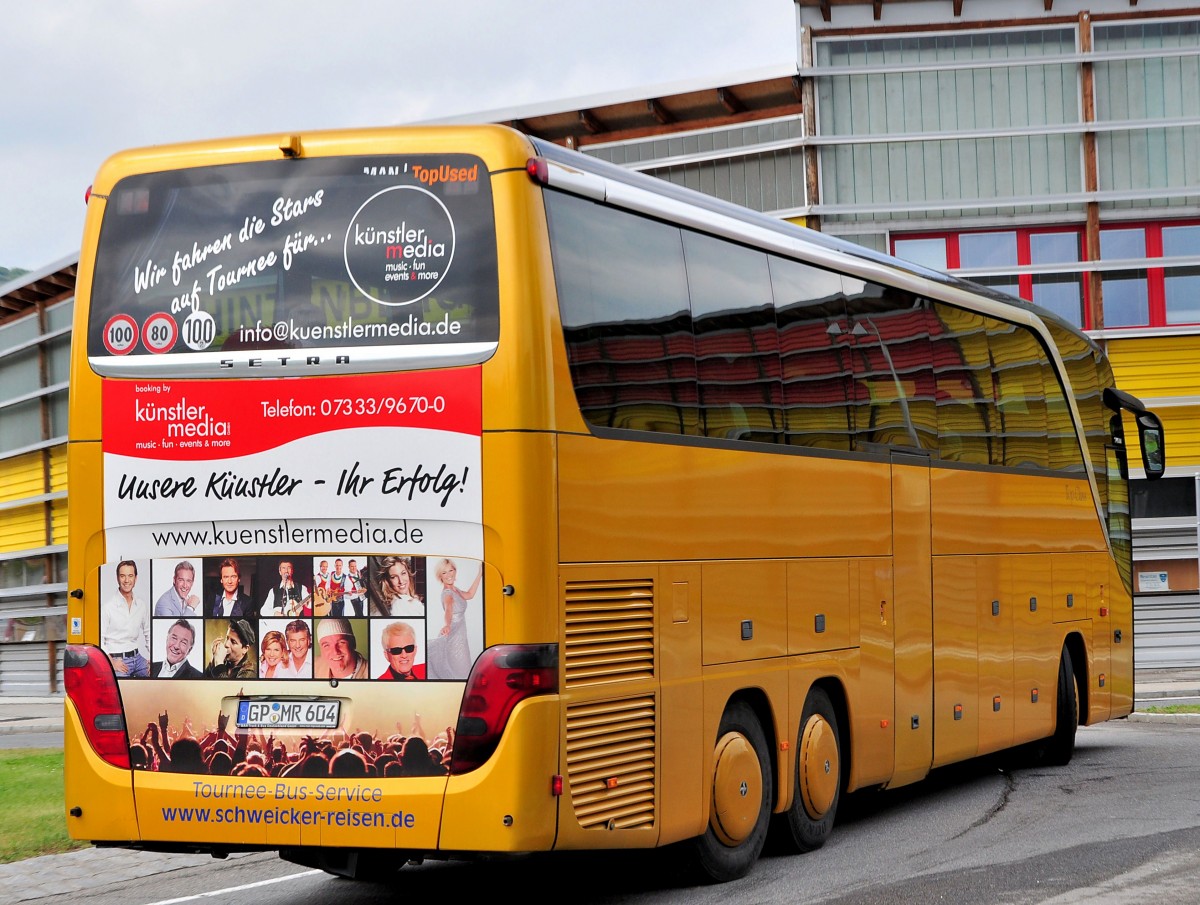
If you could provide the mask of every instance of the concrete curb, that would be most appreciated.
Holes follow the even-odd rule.
[[[42,719],[30,719],[0,723],[0,735],[31,734],[62,735],[64,728],[62,720]]]
[[[1200,713],[1182,713],[1178,714],[1164,713],[1148,713],[1141,711],[1136,711],[1126,718],[1132,722],[1140,722],[1164,724],[1185,725],[1200,727]]]

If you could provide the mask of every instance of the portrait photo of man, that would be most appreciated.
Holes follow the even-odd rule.
[[[369,678],[368,660],[357,650],[358,642],[349,619],[342,617],[329,617],[317,620],[316,639],[319,652],[313,676],[322,679],[362,679]]]
[[[254,614],[250,597],[241,589],[241,573],[237,560],[228,558],[221,561],[218,574],[219,588],[211,594],[205,610],[205,618],[222,618],[231,619],[252,618]]]
[[[297,619],[287,623],[284,629],[285,642],[288,649],[289,659],[289,667],[294,676],[304,678],[311,678],[313,668],[312,659],[312,632],[307,620]]]
[[[188,660],[195,646],[195,628],[188,620],[181,618],[170,624],[166,631],[164,645],[164,659],[152,663],[149,675],[154,678],[177,678],[181,679],[198,678],[202,677],[202,671]]]
[[[426,674],[423,653],[420,648],[417,630],[408,622],[398,621],[384,625],[380,634],[383,668],[377,679],[391,681],[406,681],[425,680]]]
[[[154,617],[194,617],[202,615],[201,598],[194,590],[196,568],[190,561],[184,560],[174,564],[172,575],[172,583],[158,598],[154,607]],[[161,575],[162,568],[170,564],[156,561],[154,568],[155,576]]]
[[[277,616],[293,618],[302,615],[309,593],[308,588],[297,578],[294,563],[291,559],[281,559],[277,566],[278,580],[267,592],[260,609],[260,616]]]
[[[103,601],[101,609],[101,647],[109,657],[118,677],[145,677],[149,676],[150,634],[150,607],[148,601],[136,592],[139,572],[137,563],[132,560],[122,560],[115,566],[115,590]]]

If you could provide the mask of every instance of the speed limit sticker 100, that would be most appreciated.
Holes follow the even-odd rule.
[[[135,320],[127,314],[117,314],[110,318],[105,325],[103,333],[103,343],[108,352],[113,355],[126,355],[135,348],[139,338],[139,329]]]

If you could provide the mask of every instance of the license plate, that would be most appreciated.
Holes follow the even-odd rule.
[[[236,724],[238,728],[301,728],[330,729],[338,727],[340,718],[340,700],[322,701],[255,699],[239,701]]]

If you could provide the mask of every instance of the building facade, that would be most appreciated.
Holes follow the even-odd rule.
[[[66,492],[67,416],[70,340],[77,259],[71,258],[0,286],[0,695],[59,692],[66,612]]]
[[[1161,414],[1167,431],[1168,476],[1152,484],[1133,474],[1140,666],[1200,665],[1200,577],[1197,570],[1197,502],[1200,466],[1200,5],[1170,0],[1056,0],[796,0],[795,63],[726,80],[483,115],[613,162],[1018,295],[1068,318],[1106,346],[1120,384]]]

